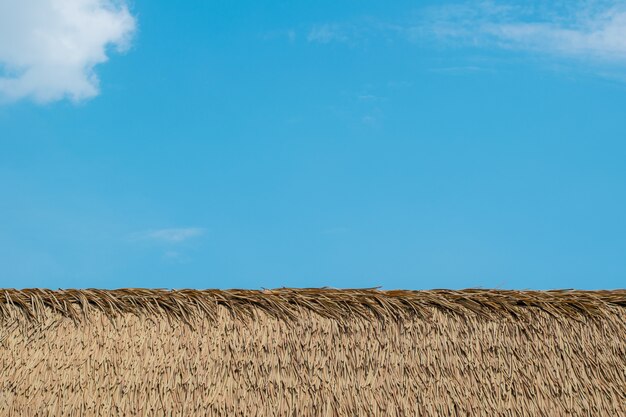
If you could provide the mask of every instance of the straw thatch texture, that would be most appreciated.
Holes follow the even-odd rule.
[[[87,290],[0,290],[0,415],[19,416],[140,415],[177,416],[626,416],[626,291],[579,291],[531,292],[472,290],[456,291],[397,291],[316,289],[257,291],[173,291],[133,289],[109,291]]]

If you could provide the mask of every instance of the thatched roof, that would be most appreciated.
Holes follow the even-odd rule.
[[[126,290],[0,290],[0,415],[33,416],[123,415],[214,416],[626,416],[626,291],[551,291],[547,292],[471,290],[395,291],[310,289],[177,291],[130,289]]]

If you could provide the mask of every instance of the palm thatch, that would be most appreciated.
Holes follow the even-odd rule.
[[[8,290],[0,290],[0,415],[37,416],[423,416],[626,416],[626,290],[602,291],[518,291],[470,290],[395,291],[314,289],[240,290],[152,290],[148,289],[100,290]]]

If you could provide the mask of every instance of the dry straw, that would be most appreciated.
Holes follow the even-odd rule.
[[[315,289],[239,290],[58,290],[31,289],[27,290],[0,290],[0,416],[104,416],[121,415],[162,416],[626,416],[626,291],[520,291],[464,290],[400,291]]]

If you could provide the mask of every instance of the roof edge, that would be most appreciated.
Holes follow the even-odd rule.
[[[88,312],[94,309],[102,312],[111,317],[127,313],[146,315],[166,316],[188,322],[201,317],[217,318],[218,308],[223,305],[236,316],[252,316],[259,310],[281,319],[296,319],[301,316],[302,310],[308,310],[327,318],[346,319],[354,317],[388,319],[402,319],[416,316],[429,317],[434,307],[447,313],[464,315],[473,314],[489,318],[508,316],[515,318],[530,312],[541,310],[556,318],[579,319],[586,317],[601,317],[617,308],[626,308],[626,289],[588,291],[584,290],[551,290],[547,291],[478,289],[450,290],[443,289],[425,290],[381,290],[373,288],[357,289],[310,288],[283,288],[267,290],[246,290],[240,289],[218,290],[125,288],[112,290],[94,289],[63,289],[55,290],[36,288],[32,289],[0,289],[0,319],[14,316],[17,310],[30,319],[41,319],[51,312],[76,320],[86,318]]]

